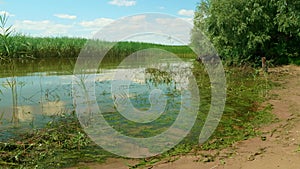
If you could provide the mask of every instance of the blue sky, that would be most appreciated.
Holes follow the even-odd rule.
[[[36,36],[66,36],[91,37],[101,28],[123,17],[151,12],[155,12],[167,14],[183,19],[192,24],[193,12],[199,0],[186,0],[188,1],[180,0],[0,0],[0,14],[6,13],[9,17],[9,24],[14,25],[15,32],[20,32],[27,35]]]

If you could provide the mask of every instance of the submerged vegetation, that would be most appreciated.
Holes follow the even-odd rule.
[[[45,128],[22,134],[17,138],[8,140],[7,142],[0,142],[0,165],[5,168],[59,168],[76,164],[81,161],[94,161],[103,162],[105,158],[114,156],[104,151],[99,147],[92,143],[81,128],[75,114],[71,114],[69,115],[63,115],[56,117],[45,126]]]
[[[150,165],[163,159],[170,158],[178,155],[190,153],[192,151],[221,149],[227,147],[240,140],[245,140],[261,134],[257,130],[260,126],[271,122],[274,119],[270,112],[270,105],[263,109],[258,109],[258,107],[273,84],[267,79],[267,75],[263,76],[257,74],[255,69],[249,68],[226,68],[227,79],[228,83],[227,100],[225,111],[218,127],[209,140],[202,145],[198,146],[198,138],[210,105],[210,92],[209,79],[202,65],[195,61],[193,71],[196,77],[201,97],[201,104],[199,113],[195,124],[188,136],[178,145],[161,155],[146,159],[141,160],[141,162],[135,166],[130,166],[133,168],[146,165]],[[113,157],[117,158],[117,156],[111,154],[102,149],[90,140],[81,127],[75,114],[54,116],[54,119],[48,123],[47,127],[40,129],[35,129],[31,132],[20,135],[5,142],[0,143],[0,164],[5,167],[10,168],[62,168],[74,165],[80,162],[104,162],[106,158]],[[118,124],[118,130],[126,132],[126,134],[137,135],[138,138],[141,131],[149,136],[154,135],[162,129],[161,127],[150,129],[136,127],[136,130],[126,130],[128,124],[126,122]],[[172,119],[164,121],[167,128],[172,122]],[[116,116],[110,116],[111,119],[106,120],[117,121]]]

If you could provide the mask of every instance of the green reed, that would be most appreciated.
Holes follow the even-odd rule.
[[[85,51],[89,50],[89,52],[96,53],[106,53],[105,58],[115,59],[119,60],[124,58],[139,50],[153,48],[165,50],[174,54],[179,57],[188,58],[195,58],[196,56],[188,46],[173,46],[154,44],[150,43],[132,42],[110,42],[92,39],[79,38],[63,37],[35,37],[27,36],[17,33],[13,32],[12,25],[7,27],[8,16],[4,15],[0,15],[0,60],[15,59],[27,60],[41,58],[77,58],[82,50]]]
[[[92,40],[81,38],[59,37],[31,37],[18,34],[12,36],[6,37],[6,41],[5,45],[0,49],[2,58],[5,56],[11,58],[50,58],[76,58],[84,48],[87,42],[91,42]],[[106,52],[105,57],[113,58],[117,59],[124,58],[129,55],[140,50],[145,49],[152,48],[156,48],[168,51],[175,54],[179,57],[188,58],[195,58],[195,54],[191,52],[191,49],[187,46],[171,46],[155,44],[148,43],[132,42],[119,42],[111,46],[111,42],[106,42],[95,40],[96,42],[92,50],[95,52]],[[107,47],[107,46],[112,47],[107,53]]]

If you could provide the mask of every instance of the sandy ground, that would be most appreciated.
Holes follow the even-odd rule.
[[[282,67],[270,69],[270,76],[278,80],[282,85],[273,89],[269,94],[271,99],[264,104],[271,104],[273,108],[272,112],[277,116],[278,120],[270,125],[264,127],[260,129],[263,133],[264,139],[260,137],[238,142],[233,145],[233,146],[219,152],[205,152],[205,151],[196,153],[199,155],[189,155],[183,156],[173,162],[160,162],[152,166],[148,166],[143,168],[164,169],[299,169],[300,167],[300,103],[300,67],[292,66],[290,65]],[[72,169],[83,167],[94,169],[128,169],[128,164],[133,164],[137,161],[122,159],[110,159],[104,164],[80,164]],[[217,154],[212,162],[203,162],[206,161],[211,161],[210,157]],[[204,154],[208,156],[203,157]]]

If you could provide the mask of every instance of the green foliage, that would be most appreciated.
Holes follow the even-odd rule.
[[[225,109],[221,120],[217,128],[208,141],[201,145],[201,148],[205,150],[212,149],[221,149],[230,146],[237,141],[244,140],[259,135],[258,128],[262,125],[270,123],[274,118],[270,111],[271,110],[269,106],[262,110],[258,110],[259,105],[263,101],[267,91],[271,89],[273,85],[273,83],[267,80],[265,76],[256,75],[256,71],[251,68],[236,68],[233,67],[229,68],[225,68],[227,79],[227,93]],[[187,141],[195,139],[194,136],[199,136],[199,129],[201,129],[206,114],[199,113],[197,121],[192,131],[192,135],[188,136]],[[209,105],[210,99],[209,100],[210,95],[202,91],[201,96],[201,102],[205,101],[204,105]],[[199,109],[203,112],[207,112],[210,107],[204,107]],[[202,79],[202,82],[198,80],[200,88],[207,88],[206,86],[200,85],[204,82]],[[205,79],[201,73],[196,73],[197,79],[199,80],[199,76]],[[197,71],[199,68],[195,67]]]
[[[112,46],[110,42],[98,41],[93,41],[82,38],[77,38],[59,37],[55,38],[43,37],[31,37],[18,34],[18,35],[11,36],[6,38],[6,47],[9,52],[2,52],[2,55],[11,58],[16,58],[25,60],[35,58],[33,59],[46,58],[77,58],[83,48],[87,44],[89,48],[84,50],[90,50],[95,53],[100,52],[107,52],[107,47]],[[119,60],[126,57],[135,52],[143,49],[154,48],[162,49],[173,53],[182,58],[195,58],[194,54],[188,46],[170,46],[154,44],[147,43],[131,42],[118,42],[109,50],[105,57],[110,59],[115,58],[115,60]]]
[[[0,15],[0,30],[1,28],[0,37],[0,45],[1,43],[0,50],[0,60],[4,60],[6,56],[7,56],[10,54],[9,45],[8,47],[9,43],[9,42],[8,38],[12,32],[11,27],[12,29],[12,26],[6,27],[7,22],[8,20],[8,16],[6,14]]]
[[[104,151],[96,145],[92,143],[81,128],[79,123],[75,114],[58,117],[52,121],[43,129],[35,130],[31,133],[25,133],[17,138],[9,140],[6,142],[0,142],[0,165],[4,168],[64,168],[64,167],[76,164],[81,161],[99,162],[103,161],[108,157],[113,157],[113,155]]]
[[[261,57],[265,56],[268,60],[272,60],[276,64],[285,64],[291,62],[297,62],[300,58],[299,52],[300,32],[300,1],[284,0],[212,0],[207,0],[202,2],[198,5],[194,20],[195,25],[193,33],[197,30],[204,32],[215,46],[219,54],[226,60],[234,64],[247,62],[249,61],[258,63]],[[194,38],[193,43],[200,44]]]
[[[11,58],[24,58],[28,57],[33,58],[57,58],[59,57],[64,58],[77,57],[81,49],[84,45],[86,43],[86,39],[76,38],[70,38],[64,37],[56,38],[52,38],[44,37],[46,38],[31,37],[20,35],[15,35],[8,38],[10,42],[9,47],[12,52],[9,56]]]

